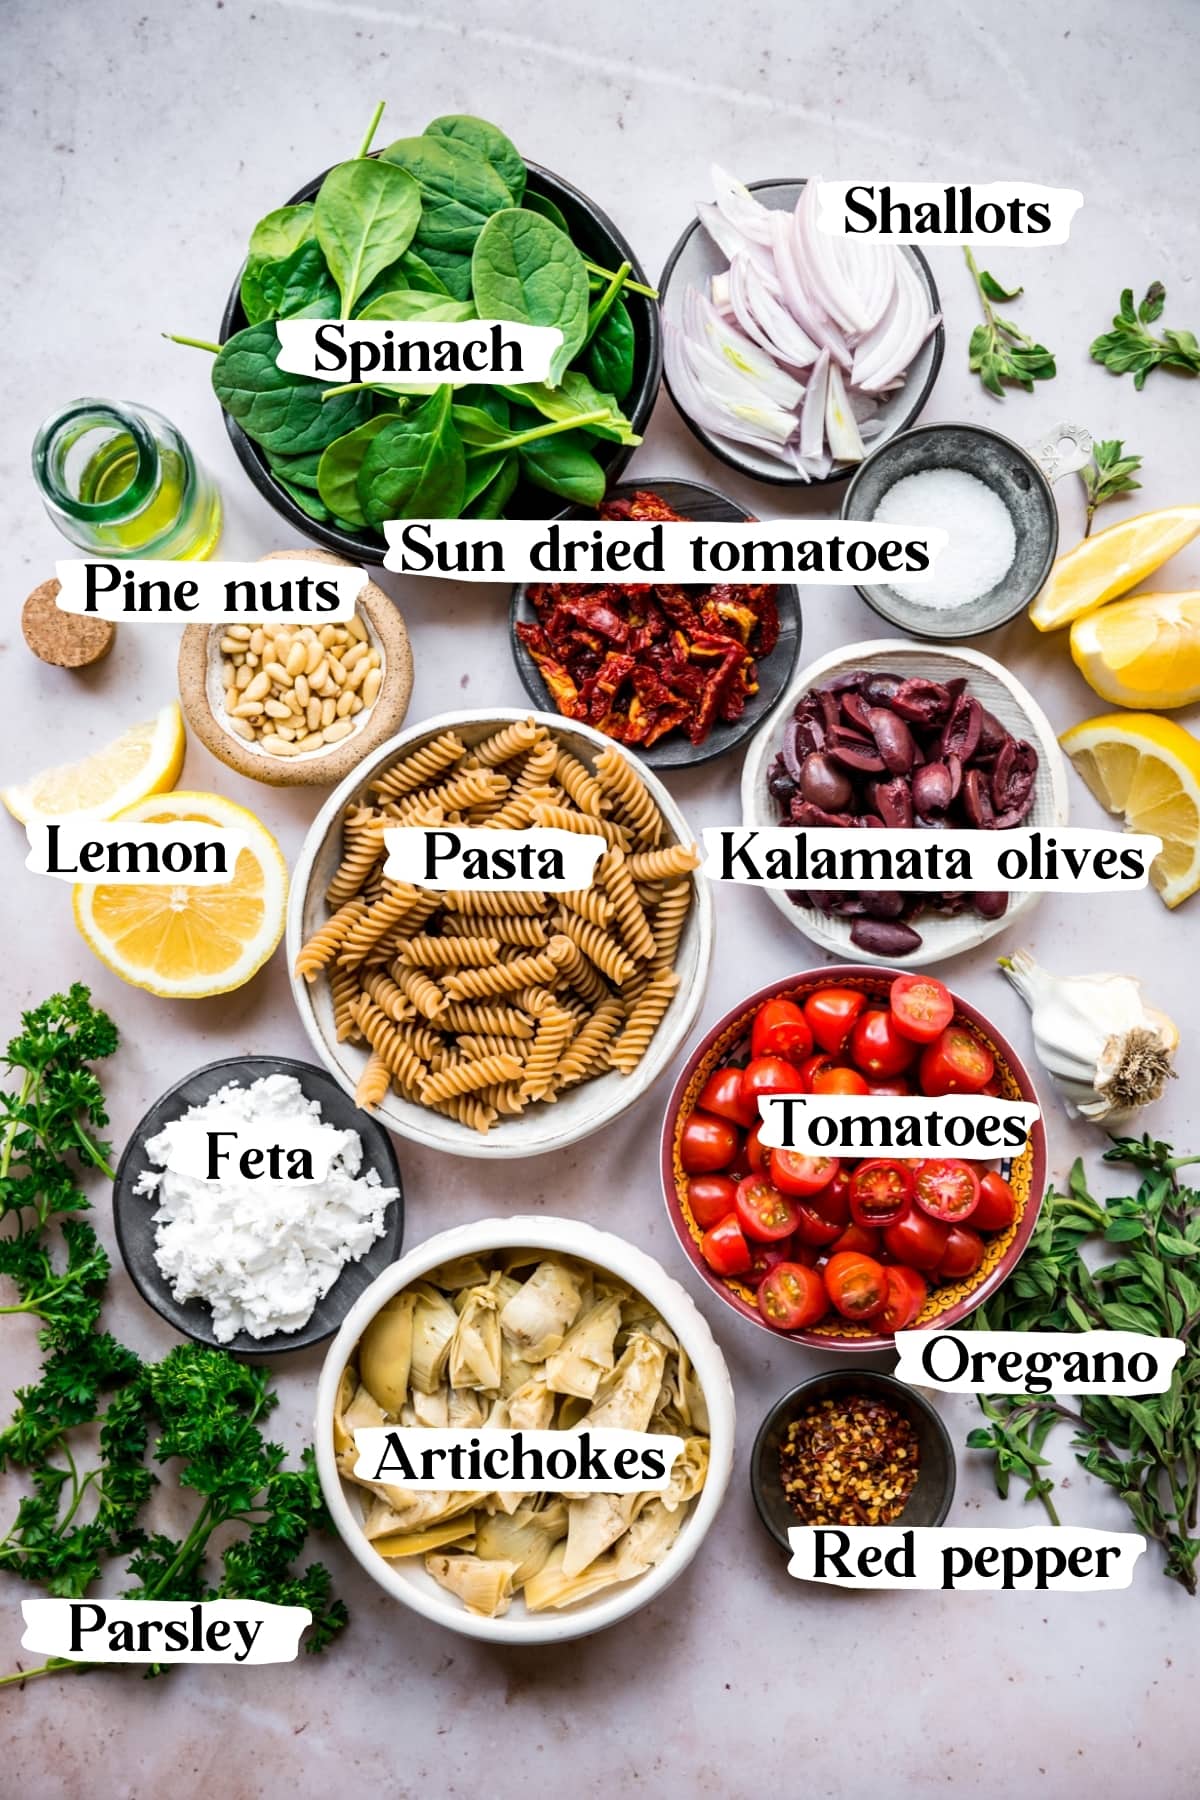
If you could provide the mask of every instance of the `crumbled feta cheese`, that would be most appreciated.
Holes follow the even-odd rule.
[[[146,1155],[157,1168],[141,1175],[135,1191],[157,1197],[155,1258],[177,1301],[199,1298],[212,1308],[214,1337],[225,1344],[242,1331],[257,1339],[301,1329],[347,1263],[361,1257],[384,1229],[384,1212],[399,1190],[384,1185],[374,1168],[362,1175],[363,1145],[358,1133],[325,1124],[318,1102],[306,1099],[296,1077],[275,1073],[245,1087],[233,1082],[146,1141]],[[266,1120],[277,1124],[281,1144],[300,1125],[310,1139],[315,1126],[326,1139],[328,1175],[318,1182],[227,1176],[213,1181],[197,1177],[176,1127],[184,1122],[223,1129],[252,1124],[258,1137]]]

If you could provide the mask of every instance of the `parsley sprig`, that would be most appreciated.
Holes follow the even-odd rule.
[[[1074,1163],[1067,1192],[1048,1191],[1029,1249],[1006,1286],[974,1316],[978,1327],[996,1330],[1125,1330],[1184,1339],[1185,1349],[1166,1393],[1152,1397],[1082,1396],[1072,1408],[1049,1396],[982,1396],[980,1403],[990,1424],[969,1433],[968,1446],[993,1453],[997,1491],[1006,1498],[1014,1475],[1057,1525],[1044,1446],[1057,1423],[1069,1422],[1076,1458],[1088,1472],[1114,1489],[1126,1504],[1136,1528],[1162,1547],[1165,1574],[1196,1594],[1200,1543],[1200,1192],[1180,1182],[1179,1171],[1200,1157],[1173,1155],[1170,1145],[1146,1137],[1118,1139],[1103,1160],[1143,1170],[1136,1192],[1100,1202],[1089,1191],[1081,1162]],[[1080,1248],[1095,1239],[1119,1248],[1120,1255],[1093,1268],[1084,1261]]]
[[[1105,440],[1094,443],[1092,461],[1079,472],[1087,495],[1085,537],[1089,536],[1098,507],[1126,493],[1140,489],[1141,483],[1131,478],[1142,465],[1142,457],[1131,454],[1126,456],[1122,440]]]
[[[310,1530],[329,1524],[310,1450],[289,1470],[282,1447],[267,1440],[260,1427],[278,1402],[266,1371],[245,1367],[221,1350],[181,1344],[158,1363],[147,1363],[97,1326],[110,1267],[104,1248],[80,1213],[90,1205],[80,1182],[89,1168],[111,1175],[110,1146],[94,1133],[109,1122],[103,1092],[91,1064],[117,1049],[117,1030],[80,983],[23,1015],[23,1031],[8,1044],[5,1066],[22,1074],[18,1090],[0,1095],[0,1217],[12,1227],[0,1240],[0,1274],[15,1283],[18,1299],[0,1311],[38,1316],[44,1357],[39,1381],[17,1392],[15,1417],[0,1433],[0,1470],[20,1468],[30,1485],[0,1543],[0,1568],[61,1597],[82,1598],[101,1578],[115,1579],[116,1559],[126,1559],[125,1598],[190,1600],[235,1597],[307,1606],[314,1616],[304,1641],[308,1651],[322,1650],[344,1626],[347,1614],[320,1562],[297,1568]],[[147,1530],[144,1511],[160,1480],[151,1464],[170,1467],[180,1487],[197,1495],[192,1524],[178,1537]],[[0,1686],[93,1666],[52,1657],[44,1665],[0,1677]]]
[[[1026,334],[1014,323],[996,314],[993,303],[1010,303],[1021,296],[1024,288],[1006,289],[988,272],[979,270],[969,246],[963,251],[975,282],[985,321],[973,329],[969,343],[969,365],[971,372],[978,374],[985,388],[997,397],[1004,398],[1006,386],[1018,386],[1029,392],[1033,391],[1035,381],[1055,377],[1056,366],[1053,354]]]
[[[1150,371],[1161,366],[1192,375],[1200,373],[1200,343],[1191,331],[1167,329],[1158,338],[1146,328],[1161,317],[1165,305],[1166,291],[1162,283],[1155,280],[1135,309],[1132,289],[1122,290],[1118,314],[1112,320],[1113,329],[1095,339],[1090,348],[1091,357],[1115,374],[1133,373],[1135,389],[1141,390]]]

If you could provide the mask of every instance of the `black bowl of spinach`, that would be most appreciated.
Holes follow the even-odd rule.
[[[424,133],[324,171],[258,224],[223,315],[214,381],[234,449],[258,491],[295,529],[351,560],[379,564],[386,552],[381,519],[406,516],[554,518],[580,504],[594,505],[626,466],[650,415],[662,375],[659,306],[626,239],[599,206],[561,177],[522,158],[501,132],[484,121],[458,115],[434,121]],[[519,250],[544,274],[548,261],[564,269],[549,314],[530,321],[561,324],[571,354],[557,388],[443,388],[426,398],[371,388],[319,398],[327,385],[276,370],[274,321],[281,316],[468,319],[478,297],[481,316],[503,316],[487,288],[487,248],[498,240],[500,256]],[[323,195],[322,235],[313,221]]]

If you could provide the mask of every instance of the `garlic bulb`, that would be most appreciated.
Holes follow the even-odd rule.
[[[1036,1053],[1074,1113],[1097,1123],[1116,1124],[1161,1096],[1167,1080],[1175,1075],[1170,1063],[1179,1042],[1179,1030],[1165,1014],[1144,1005],[1138,980],[1108,973],[1058,978],[1041,967],[1027,949],[999,959],[1000,965],[1030,1009]]]

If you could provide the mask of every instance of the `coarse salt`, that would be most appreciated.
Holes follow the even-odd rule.
[[[874,514],[875,522],[910,528],[945,529],[949,540],[935,561],[932,578],[910,583],[900,580],[889,583],[894,592],[907,600],[934,608],[945,609],[967,604],[989,592],[1009,572],[1017,543],[1012,517],[1003,500],[984,481],[962,469],[934,468],[900,478],[882,497]]]
[[[384,1230],[384,1211],[399,1191],[382,1183],[376,1169],[362,1171],[363,1149],[359,1134],[325,1123],[319,1102],[306,1099],[297,1078],[275,1073],[244,1087],[232,1082],[146,1141],[147,1160],[158,1166],[141,1174],[134,1191],[158,1198],[155,1260],[178,1302],[199,1298],[212,1309],[214,1338],[226,1344],[242,1331],[257,1339],[300,1330],[347,1263],[360,1258]],[[315,1130],[325,1141],[313,1167],[329,1166],[321,1181],[244,1178],[235,1173],[212,1181],[198,1176],[187,1150],[196,1126],[225,1131],[253,1125],[258,1135],[269,1122],[283,1145],[301,1130],[310,1143]]]

